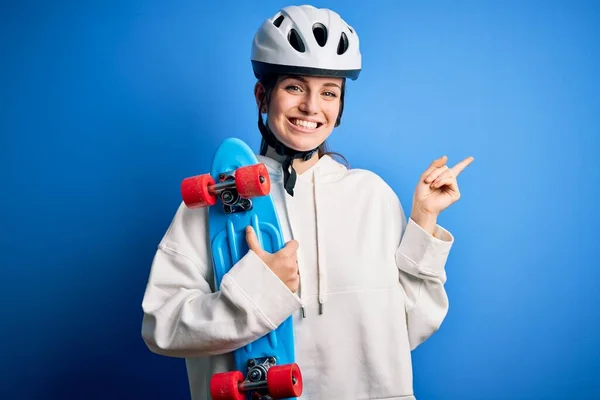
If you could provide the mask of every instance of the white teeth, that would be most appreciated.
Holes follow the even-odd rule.
[[[292,119],[292,123],[296,125],[304,127],[310,129],[315,129],[317,128],[317,124],[316,122],[306,121],[298,119]]]

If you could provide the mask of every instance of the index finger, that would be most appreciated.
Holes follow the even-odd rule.
[[[474,157],[471,156],[461,161],[451,168],[456,178],[466,167],[474,161]]]

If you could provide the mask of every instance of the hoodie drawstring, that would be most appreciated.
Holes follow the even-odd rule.
[[[319,226],[317,193],[318,174],[314,172],[313,179],[313,195],[315,211],[316,242],[317,252],[318,287],[319,314],[324,314],[324,304],[326,300],[326,269],[323,260],[323,252],[320,245],[321,241]]]

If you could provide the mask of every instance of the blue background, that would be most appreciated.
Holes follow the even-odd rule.
[[[184,361],[150,354],[141,338],[141,301],[154,252],[180,201],[179,185],[182,178],[208,170],[215,146],[227,136],[239,136],[258,150],[259,144],[249,54],[252,37],[262,20],[287,3],[279,1],[168,2],[127,0],[118,2],[3,2],[0,20],[0,106],[1,258],[0,399],[104,399],[108,398],[189,399]],[[349,83],[343,124],[332,135],[331,146],[346,156],[353,167],[369,168],[383,176],[398,193],[408,213],[417,177],[434,158],[447,153],[451,164],[473,154],[475,162],[458,177],[463,198],[442,214],[439,221],[457,236],[448,264],[450,312],[440,331],[414,352],[415,391],[419,399],[591,399],[600,397],[600,362],[597,227],[598,223],[599,169],[597,165],[600,105],[600,8],[592,2],[441,2],[369,1],[354,5],[342,0],[312,3],[336,9],[359,32],[365,66],[359,81]]]

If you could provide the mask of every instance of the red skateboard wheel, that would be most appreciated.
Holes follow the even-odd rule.
[[[267,373],[267,378],[268,392],[270,396],[276,399],[295,397],[299,397],[302,393],[303,386],[302,377],[299,366],[296,363],[271,367]]]
[[[215,205],[217,200],[216,195],[210,193],[208,187],[216,183],[210,174],[204,174],[187,178],[182,181],[181,186],[181,192],[183,200],[187,207],[192,209]]]
[[[247,199],[254,197],[267,195],[270,191],[270,177],[266,167],[263,163],[241,167],[235,171],[235,176],[236,188],[240,196]]]
[[[239,384],[244,381],[244,377],[242,373],[238,371],[234,371],[232,372],[227,372],[215,374],[212,377],[210,383],[210,392],[213,400],[245,400],[245,394],[239,391]]]

